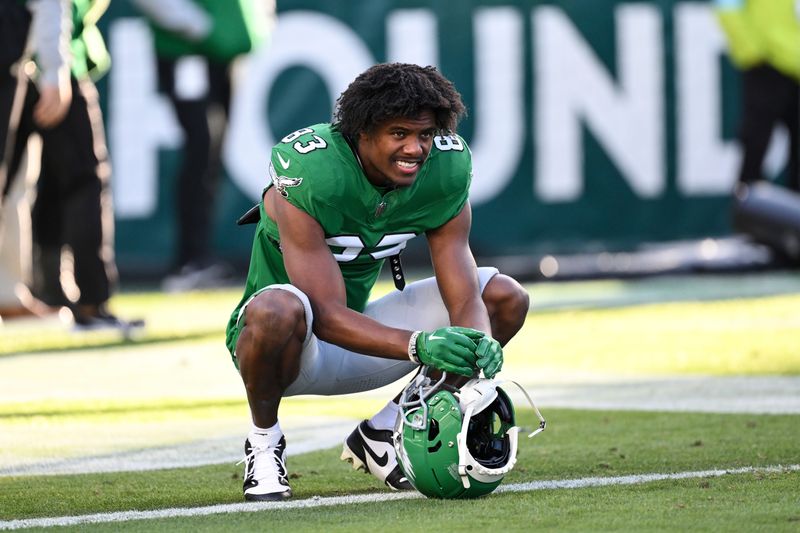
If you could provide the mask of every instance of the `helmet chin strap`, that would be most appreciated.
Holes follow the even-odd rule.
[[[543,431],[546,427],[546,421],[541,414],[539,410],[536,406],[528,393],[518,382],[511,380],[507,380],[497,383],[498,386],[503,383],[512,383],[520,389],[531,406],[532,407],[540,422],[538,428],[529,434],[527,438],[531,438]]]

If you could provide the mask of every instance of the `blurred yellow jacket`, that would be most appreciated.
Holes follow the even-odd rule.
[[[715,11],[728,40],[730,57],[737,67],[744,69],[765,63],[788,75],[800,80],[800,0],[714,0]]]
[[[72,0],[73,34],[71,43],[72,61],[72,73],[79,80],[90,77],[95,81],[104,75],[110,68],[111,58],[102,35],[96,24],[101,16],[105,13],[111,0]]]

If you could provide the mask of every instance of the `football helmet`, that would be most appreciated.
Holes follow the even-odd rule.
[[[446,373],[435,383],[427,376],[428,366],[424,368],[405,388],[400,397],[400,414],[395,432],[395,445],[398,461],[407,478],[418,491],[428,497],[445,499],[478,497],[492,492],[516,463],[518,432],[513,404],[507,393],[499,385],[504,382],[487,379],[472,379],[459,389],[444,384]],[[525,390],[516,383],[529,401],[540,421],[539,427],[528,436],[532,437],[545,429],[546,422]]]

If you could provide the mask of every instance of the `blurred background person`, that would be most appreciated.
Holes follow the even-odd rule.
[[[232,268],[212,255],[211,247],[215,200],[219,178],[222,171],[221,151],[228,120],[232,81],[232,68],[236,59],[264,43],[274,20],[275,0],[132,0],[149,21],[152,31],[157,62],[159,91],[169,98],[184,136],[183,154],[176,182],[177,220],[177,249],[171,270],[161,284],[164,291],[175,292],[218,286],[231,280]]]
[[[9,133],[15,134],[19,122],[28,79],[19,71],[32,54],[38,58],[38,87],[41,95],[35,111],[38,120],[45,124],[55,124],[62,120],[70,104],[72,96],[69,80],[69,43],[72,29],[70,0],[51,0],[9,1],[3,0],[0,4],[0,317],[7,318],[46,313],[48,309],[32,305],[26,285],[30,280],[30,206],[26,197],[24,179],[16,180],[9,174],[8,159],[13,143],[9,143]]]
[[[49,18],[61,16],[59,24],[68,30],[59,33],[58,54],[52,54],[53,46],[47,47],[48,55],[40,53],[44,46],[35,45],[33,61],[22,61],[14,104],[20,115],[13,117],[8,132],[6,156],[8,167],[4,192],[17,172],[30,135],[36,132],[41,138],[41,153],[35,200],[31,211],[32,253],[30,289],[34,300],[53,308],[66,307],[70,309],[76,329],[116,328],[126,331],[142,325],[141,321],[124,322],[109,312],[108,304],[117,276],[113,247],[113,217],[110,189],[110,168],[97,92],[93,80],[103,75],[110,66],[110,58],[96,23],[107,8],[110,0],[75,0],[59,3],[60,10],[44,6],[46,0],[28,1],[34,13],[31,35],[33,43],[53,38],[52,29],[57,25]]]
[[[741,110],[739,137],[743,152],[743,158],[738,178],[740,183],[750,184],[763,179],[762,167],[774,127],[781,124],[787,128],[790,140],[789,159],[786,177],[786,186],[800,192],[800,181],[798,125],[800,118],[800,3],[795,0],[714,0],[716,13],[728,41],[730,58],[741,71]]]

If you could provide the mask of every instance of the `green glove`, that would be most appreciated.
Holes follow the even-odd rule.
[[[500,371],[503,361],[502,347],[498,341],[480,331],[467,328],[463,328],[465,334],[472,340],[477,343],[476,353],[477,359],[476,363],[478,368],[482,369],[485,377],[491,379]]]
[[[472,376],[476,369],[476,354],[477,344],[466,333],[480,333],[468,328],[452,327],[444,327],[431,332],[420,332],[416,339],[416,355],[421,363],[446,372],[467,376]]]
[[[503,352],[500,343],[496,340],[489,336],[484,336],[479,342],[476,350],[476,354],[478,358],[476,362],[478,367],[482,369],[485,377],[491,379],[499,372],[502,367],[503,361]]]

